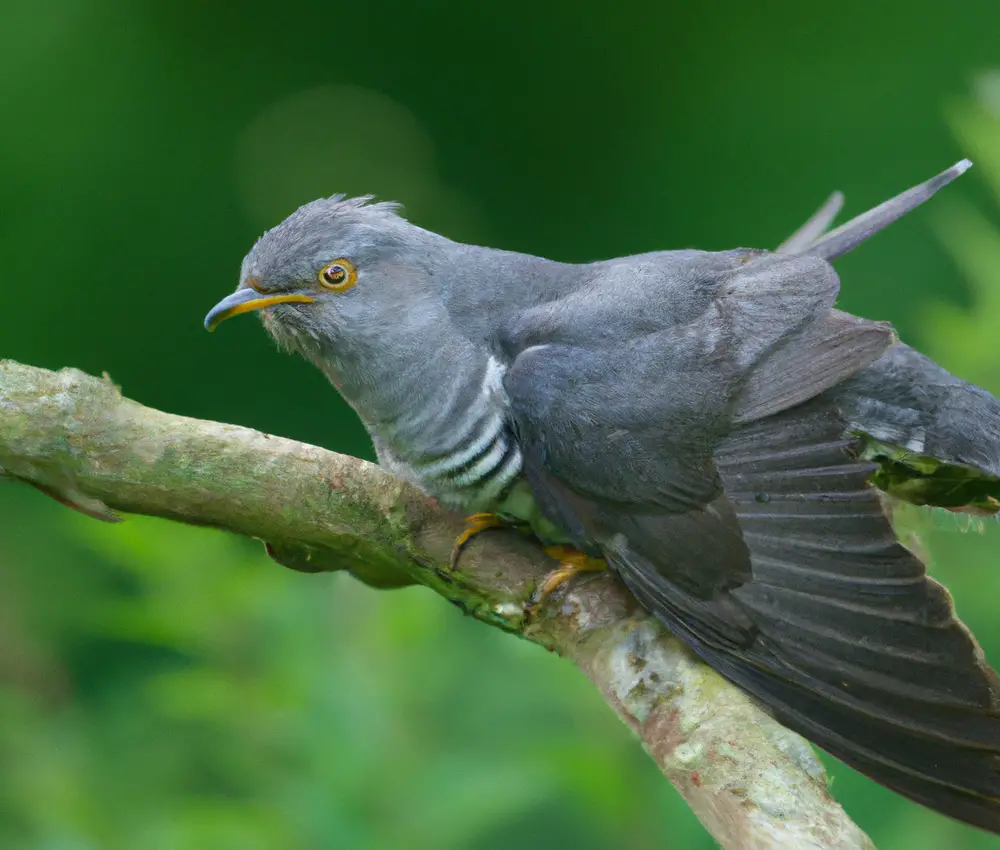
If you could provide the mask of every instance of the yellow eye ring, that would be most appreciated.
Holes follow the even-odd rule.
[[[317,278],[320,285],[329,290],[337,292],[345,292],[354,286],[357,281],[357,271],[353,263],[345,258],[340,258],[322,268],[318,273]]]

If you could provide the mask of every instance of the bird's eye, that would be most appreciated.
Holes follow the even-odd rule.
[[[345,258],[341,258],[323,267],[318,274],[318,282],[325,288],[339,292],[345,291],[354,286],[357,281],[357,273],[353,264]]]

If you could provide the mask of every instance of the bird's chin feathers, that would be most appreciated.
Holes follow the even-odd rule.
[[[304,321],[301,313],[293,308],[282,305],[261,311],[260,316],[263,326],[276,343],[280,350],[291,353],[299,353],[308,358],[313,350],[319,348],[320,338],[308,321]]]

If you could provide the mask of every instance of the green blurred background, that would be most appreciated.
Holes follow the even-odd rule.
[[[254,320],[236,321],[211,338],[200,327],[206,310],[235,285],[239,261],[259,233],[305,201],[340,190],[402,200],[413,221],[457,238],[575,261],[670,247],[774,246],[837,187],[856,213],[969,154],[978,167],[936,201],[841,262],[844,308],[895,323],[905,337],[962,375],[1000,392],[1000,76],[1000,8],[995,0],[871,4],[597,2],[260,2],[4,0],[0,16],[0,253],[3,259],[0,355],[41,366],[106,371],[135,399],[173,412],[230,421],[370,457],[364,432],[315,369],[276,353]],[[709,848],[712,842],[628,734],[575,671],[557,658],[473,622],[420,588],[377,594],[344,577],[300,575],[281,570],[248,540],[137,518],[117,528],[86,520],[23,486],[0,484],[0,847],[30,850],[408,848],[487,850]],[[940,576],[996,664],[1000,664],[1000,528],[944,515],[918,519]],[[837,764],[833,791],[882,849],[1000,848],[1000,842],[907,803]]]

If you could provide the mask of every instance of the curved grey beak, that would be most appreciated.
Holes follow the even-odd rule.
[[[249,287],[244,287],[236,291],[222,300],[211,309],[204,320],[204,326],[210,333],[220,324],[228,318],[282,303],[310,303],[316,300],[312,297],[300,294],[287,294],[271,296],[266,296]]]

